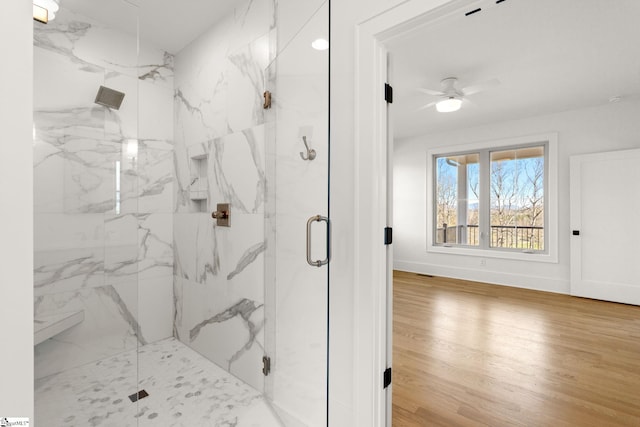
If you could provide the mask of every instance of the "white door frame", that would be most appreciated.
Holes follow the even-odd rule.
[[[385,43],[399,36],[403,36],[416,29],[445,18],[455,13],[463,13],[483,0],[408,0],[356,25],[355,160],[355,247],[354,338],[354,380],[356,391],[354,398],[356,425],[363,427],[383,427],[386,423],[386,408],[383,378],[386,362],[388,307],[392,302],[386,295],[387,251],[382,238],[387,218],[387,185],[392,171],[387,169],[388,157],[386,104],[384,98],[384,86],[387,68]]]

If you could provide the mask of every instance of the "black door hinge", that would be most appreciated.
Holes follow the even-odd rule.
[[[387,245],[388,245],[392,244],[393,236],[392,228],[390,227],[386,227],[384,230],[384,244]]]
[[[268,376],[270,374],[271,368],[271,362],[270,357],[266,356],[263,356],[263,367],[262,371],[264,375],[264,376]]]
[[[387,83],[385,83],[385,88],[384,86],[385,94],[385,101],[388,103],[392,103],[393,101],[393,88]]]
[[[391,384],[392,380],[392,368],[388,367],[384,372],[384,388],[386,388]]]

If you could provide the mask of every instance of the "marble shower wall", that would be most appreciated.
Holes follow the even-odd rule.
[[[259,390],[263,391],[262,358],[264,351],[264,255],[266,246],[264,234],[265,196],[265,117],[263,108],[264,74],[272,55],[274,39],[274,0],[239,1],[234,11],[175,56],[174,129],[176,179],[174,185],[174,286],[175,306],[174,335],[184,343]],[[211,217],[217,203],[231,203],[231,227],[216,227]]]
[[[36,346],[36,377],[41,377],[135,348],[140,343],[149,343],[172,335],[173,248],[173,56],[141,42],[139,55],[136,36],[111,28],[63,7],[49,25],[34,23],[34,95],[35,319],[54,313],[84,311],[84,322]],[[93,103],[100,84],[126,93],[120,110],[111,110]],[[136,11],[132,8],[125,18],[135,22]]]

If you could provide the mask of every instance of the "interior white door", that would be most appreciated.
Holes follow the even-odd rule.
[[[638,213],[640,209],[640,149],[572,156],[570,160],[571,255],[571,295],[637,305],[640,305],[640,228],[638,224]]]

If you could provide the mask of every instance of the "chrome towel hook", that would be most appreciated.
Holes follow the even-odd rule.
[[[306,148],[306,156],[305,153],[301,152],[300,153],[301,158],[306,161],[307,160],[311,161],[315,159],[316,157],[316,152],[314,149],[310,149],[308,144],[307,141],[306,136],[302,136],[303,141]]]

